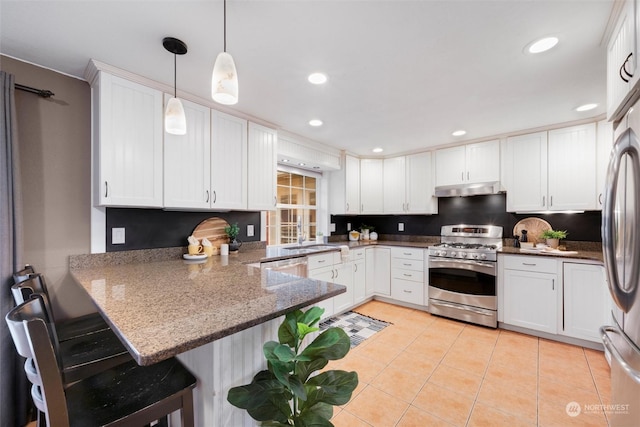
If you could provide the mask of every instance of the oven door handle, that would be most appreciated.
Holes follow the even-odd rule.
[[[476,308],[470,306],[453,304],[443,302],[430,299],[429,304],[450,308],[469,311],[482,315],[487,316],[492,316],[494,313],[488,310],[484,310]]]
[[[495,263],[485,263],[478,261],[464,260],[455,260],[451,259],[443,260],[431,258],[429,260],[429,268],[455,268],[464,269],[496,276],[496,268]]]

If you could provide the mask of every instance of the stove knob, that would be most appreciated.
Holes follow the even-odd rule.
[[[479,257],[478,258],[482,260],[485,260],[487,258],[486,254],[479,254]]]
[[[458,256],[460,257],[458,258],[466,258],[468,254],[465,252],[459,252]]]
[[[457,255],[458,254],[454,251],[451,251],[449,254],[450,257],[456,257]]]

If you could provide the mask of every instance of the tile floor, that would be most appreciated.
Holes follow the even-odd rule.
[[[566,414],[567,403],[576,402],[582,406],[606,404],[609,400],[609,367],[601,352],[502,330],[494,330],[436,317],[424,312],[371,300],[353,311],[393,323],[352,350],[344,359],[330,363],[329,369],[356,370],[359,376],[359,385],[349,403],[335,410],[332,421],[336,427],[369,426],[381,427],[480,426],[541,426],[607,426],[606,414],[596,409],[582,412],[573,418]]]

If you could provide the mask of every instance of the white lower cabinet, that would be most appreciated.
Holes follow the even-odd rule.
[[[366,252],[364,248],[351,250],[351,263],[353,271],[353,301],[354,305],[360,304],[367,298],[366,285]]]
[[[424,250],[417,248],[391,248],[391,298],[396,300],[419,305],[424,305],[424,286],[425,280],[424,257]]]
[[[503,291],[504,323],[533,330],[555,334],[558,330],[558,291],[559,287],[557,271],[557,261],[553,259],[547,259],[543,257],[511,256],[504,256]]]
[[[353,307],[354,303],[353,267],[352,262],[342,262],[340,253],[331,252],[308,257],[308,277],[342,285],[346,287],[346,292],[329,299],[322,301],[315,305],[325,308],[324,318],[343,312]]]
[[[376,294],[390,296],[391,294],[391,269],[390,265],[391,259],[391,252],[390,248],[376,247],[366,249],[366,295],[369,296]]]
[[[599,327],[610,323],[610,299],[605,278],[604,266],[599,265],[564,262],[563,267],[563,302],[564,300],[561,334],[576,338],[600,342]]]

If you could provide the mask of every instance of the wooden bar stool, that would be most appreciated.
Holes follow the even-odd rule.
[[[130,354],[116,335],[110,329],[81,336],[61,342],[58,338],[57,325],[53,324],[49,301],[46,294],[34,291],[37,287],[37,279],[33,277],[12,286],[12,292],[17,306],[33,297],[37,298],[41,301],[43,316],[47,324],[55,352],[60,363],[59,367],[65,384],[93,375],[104,370],[132,360]]]
[[[89,314],[69,319],[61,320],[52,319],[56,324],[58,338],[61,342],[81,336],[109,329],[109,326],[98,312]],[[24,281],[35,278],[37,282],[31,284],[35,292],[44,293],[50,299],[44,276],[35,272],[33,266],[27,265],[24,269],[13,274],[14,284],[18,284]],[[50,315],[54,316],[53,311],[49,308]],[[18,296],[14,295],[16,302]]]
[[[25,371],[32,385],[31,394],[35,405],[46,419],[46,425],[52,427],[128,426],[138,427],[163,418],[177,410],[181,410],[182,427],[194,427],[193,400],[192,391],[196,384],[196,378],[174,357],[151,366],[141,367],[133,361],[104,371],[65,387],[48,328],[42,299],[35,295],[8,313],[5,318],[18,353],[26,358]],[[39,425],[44,425],[40,418]]]

